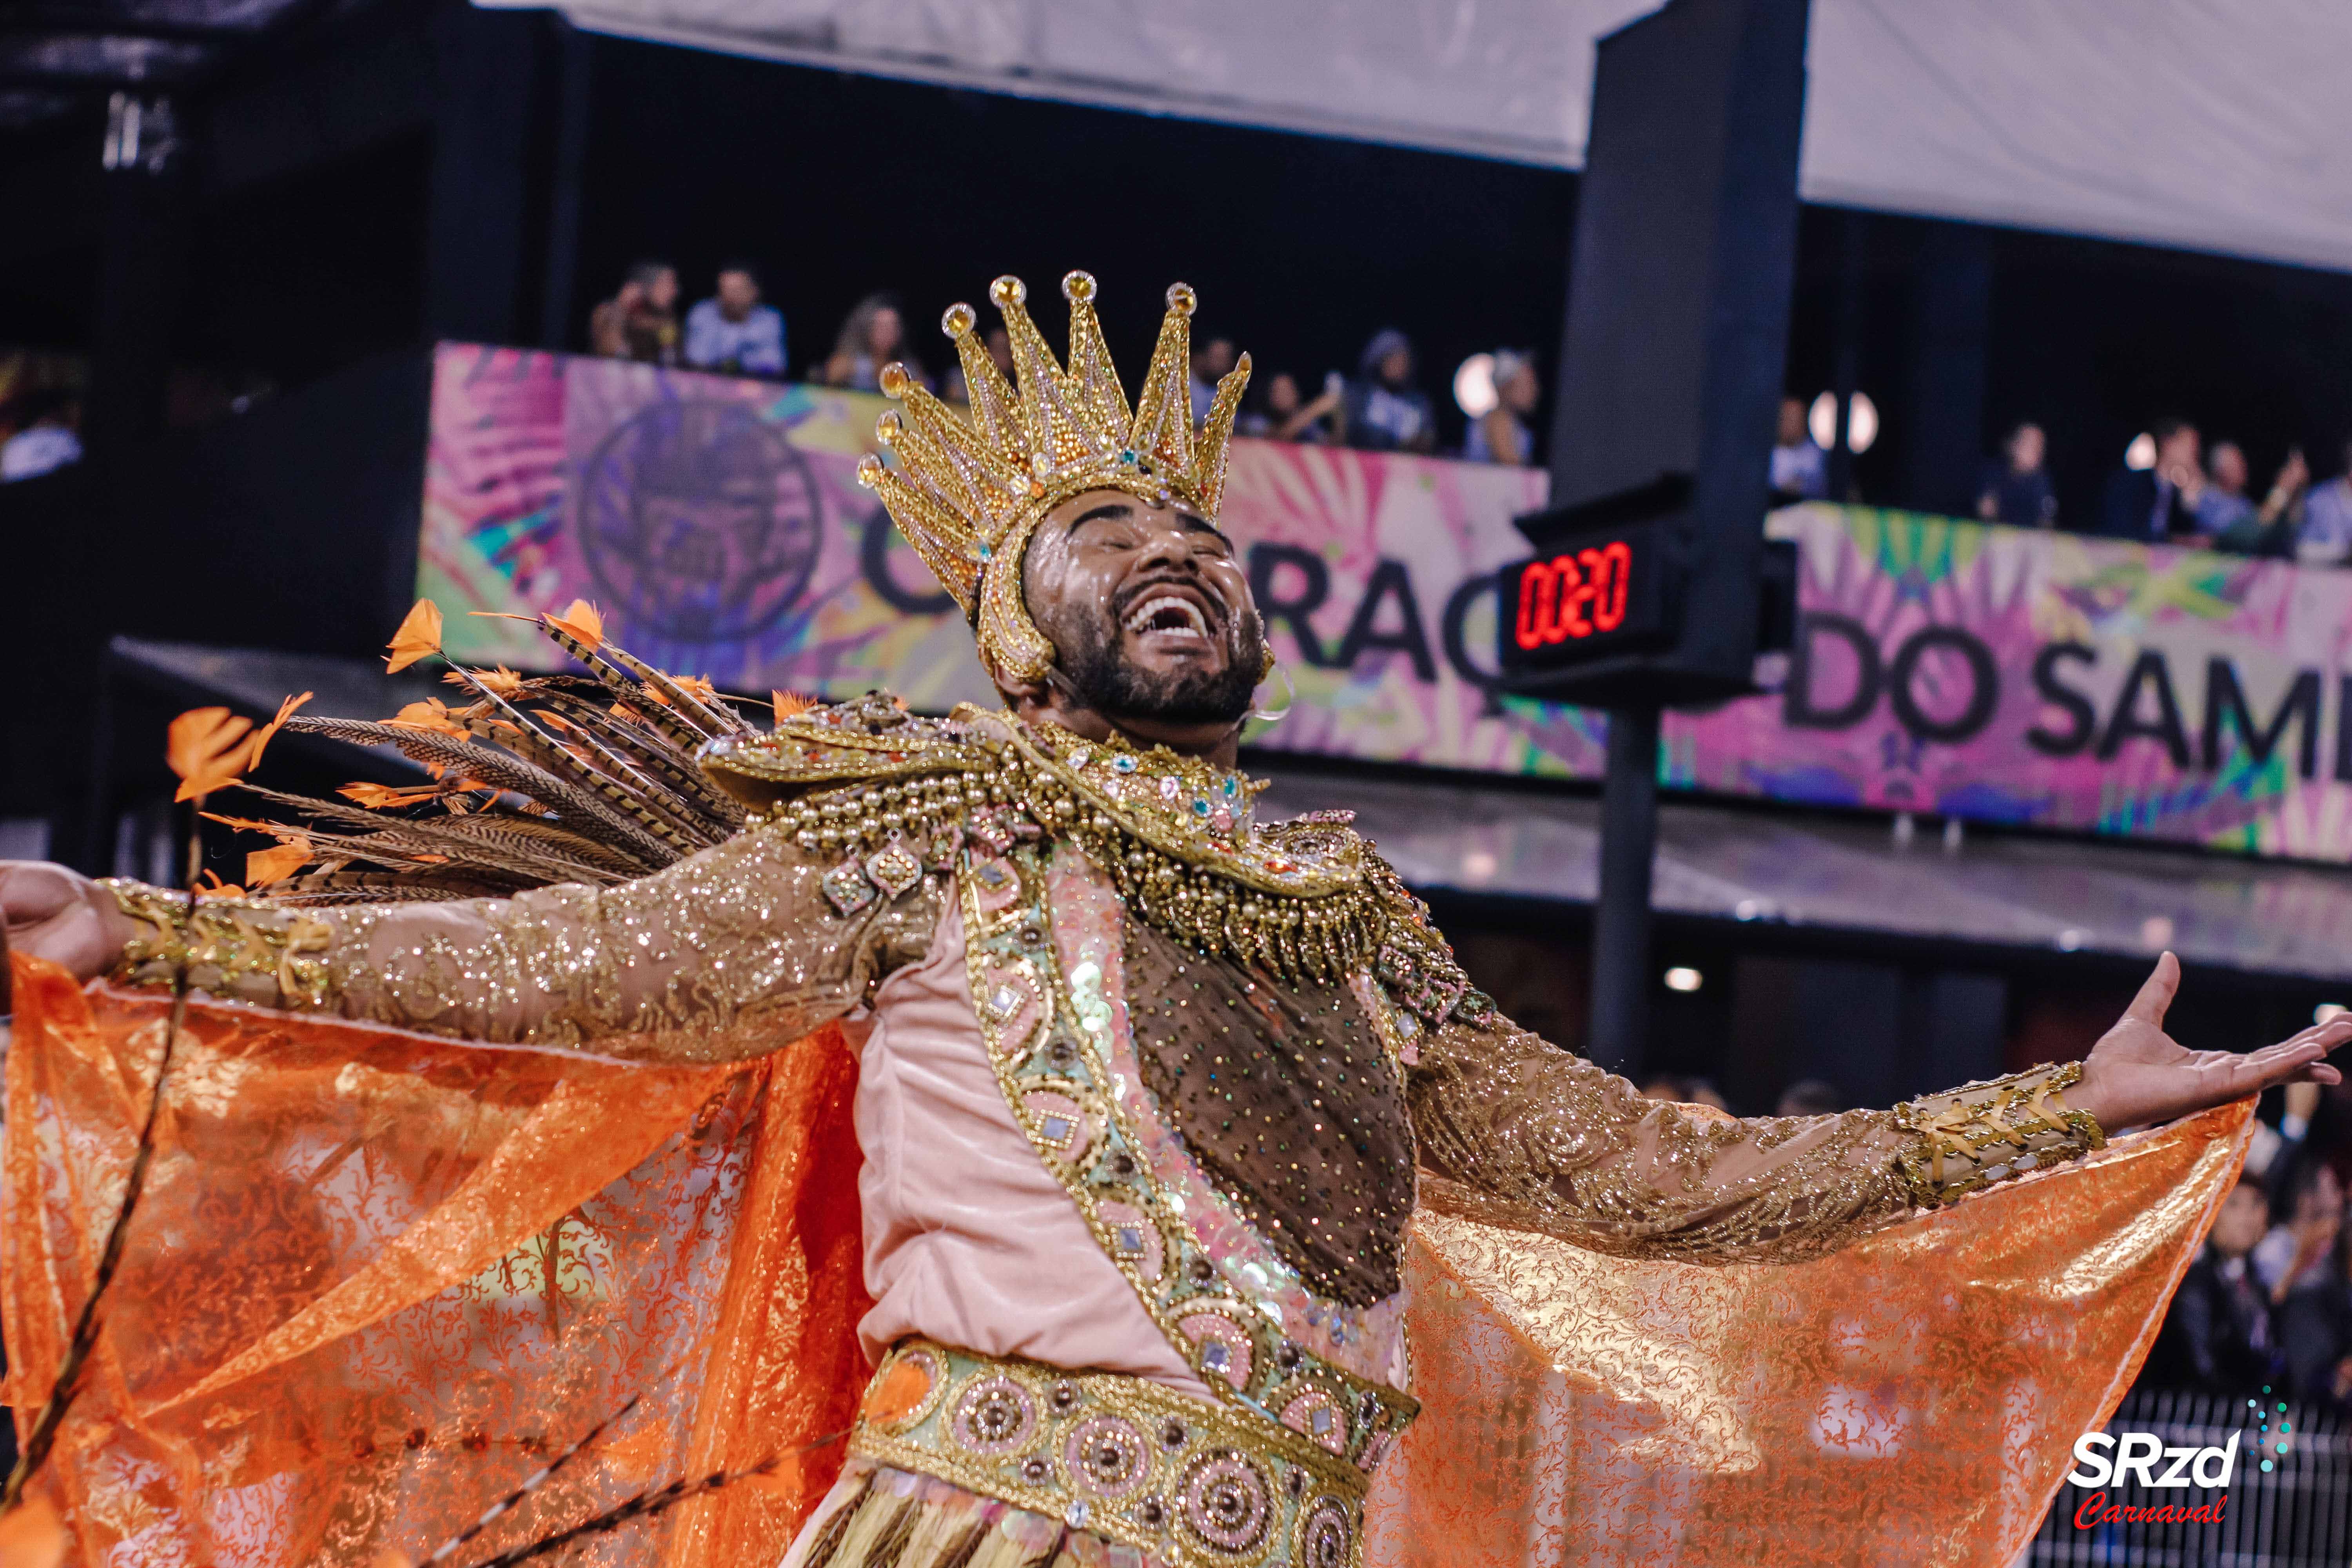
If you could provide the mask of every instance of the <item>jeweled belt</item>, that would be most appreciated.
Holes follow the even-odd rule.
[[[1303,1432],[1120,1373],[1080,1373],[909,1340],[892,1349],[871,1382],[849,1447],[854,1454],[937,1478],[1134,1547],[1171,1568],[1355,1568],[1368,1473]]]

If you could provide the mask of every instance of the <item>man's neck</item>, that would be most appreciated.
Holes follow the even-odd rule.
[[[1024,697],[1014,700],[1014,711],[1026,721],[1050,721],[1084,739],[1104,742],[1117,735],[1138,746],[1163,745],[1176,753],[1198,757],[1221,769],[1233,770],[1238,766],[1239,722],[1191,724],[1128,717],[1114,719],[1091,707],[1079,704],[1059,690],[1049,690],[1043,699]]]

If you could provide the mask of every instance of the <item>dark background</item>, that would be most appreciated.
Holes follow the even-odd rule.
[[[1166,282],[1181,278],[1202,294],[1198,331],[1238,339],[1266,374],[1349,369],[1372,330],[1398,324],[1421,342],[1423,383],[1460,437],[1446,385],[1462,356],[1500,345],[1534,346],[1549,372],[1559,331],[1576,177],[1550,169],[915,85],[574,34],[549,16],[380,5],[255,55],[183,109],[197,130],[193,216],[172,357],[234,386],[293,387],[373,352],[501,321],[505,340],[582,347],[588,310],[641,255],[674,260],[693,300],[727,257],[754,258],[789,322],[796,369],[822,358],[850,303],[877,287],[903,295],[916,350],[941,364],[937,313],[1006,270],[1024,276],[1053,334],[1055,279],[1073,266],[1097,273],[1116,353],[1145,353]],[[2261,484],[2291,443],[2334,473],[2352,413],[2352,278],[2315,269],[1875,215],[1864,225],[1859,384],[1882,408],[1883,437],[1856,465],[1862,499],[1891,504],[1963,505],[1919,470],[1923,428],[1973,424],[1963,443],[1982,454],[2021,416],[2048,426],[2064,519],[2084,520],[2130,436],[2169,411],[2247,444]],[[85,115],[0,139],[0,343],[86,348],[98,273],[97,126]],[[520,283],[498,299],[467,298],[468,278],[428,277],[436,133],[452,94],[488,92],[522,122],[509,205],[520,210]],[[1788,382],[1806,399],[1832,382],[1844,266],[1843,212],[1809,207],[1802,227]],[[1990,267],[1979,409],[1956,411],[1926,341],[1944,329],[1927,258],[1955,240]],[[550,232],[566,93],[585,132],[572,242]],[[499,37],[493,69],[453,85],[434,57],[453,29]]]

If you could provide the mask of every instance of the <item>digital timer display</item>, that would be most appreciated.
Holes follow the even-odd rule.
[[[1498,655],[1506,677],[1562,669],[1671,640],[1669,605],[1658,548],[1658,523],[1647,521],[1556,538],[1544,553],[1505,568],[1499,576]]]
[[[1528,563],[1521,566],[1513,636],[1520,650],[1530,652],[1570,639],[1582,639],[1616,631],[1625,623],[1633,558],[1628,542],[1619,540]]]

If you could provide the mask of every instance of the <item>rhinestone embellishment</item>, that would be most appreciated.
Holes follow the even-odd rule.
[[[864,864],[865,873],[887,898],[895,900],[916,886],[921,879],[921,865],[915,856],[898,844],[891,844],[866,859]]]
[[[1122,1498],[1147,1484],[1152,1472],[1150,1445],[1144,1434],[1133,1423],[1116,1415],[1097,1415],[1080,1422],[1068,1433],[1062,1453],[1066,1471],[1080,1490],[1103,1498]]]
[[[1274,1506],[1265,1475],[1255,1462],[1234,1449],[1220,1449],[1202,1456],[1189,1468],[1180,1485],[1181,1513],[1187,1530],[1206,1545],[1217,1551],[1236,1553],[1252,1552],[1263,1542]]]
[[[1037,1415],[1028,1391],[1012,1378],[1001,1376],[983,1378],[969,1386],[957,1402],[950,1423],[950,1433],[961,1445],[975,1453],[991,1456],[1011,1453],[1028,1442],[1037,1424]]]
[[[877,895],[877,889],[865,870],[854,859],[835,867],[822,879],[821,886],[824,896],[838,914],[845,917],[855,913],[874,902]]]

